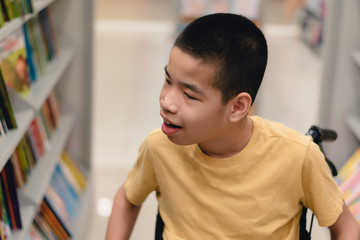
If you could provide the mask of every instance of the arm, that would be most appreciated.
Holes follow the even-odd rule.
[[[141,206],[137,206],[132,204],[127,198],[125,194],[125,188],[123,184],[119,189],[115,196],[112,210],[111,215],[109,219],[106,236],[106,240],[127,240],[129,239],[137,218],[138,214],[140,210]]]
[[[342,212],[336,221],[333,225],[329,227],[331,234],[331,239],[334,240],[359,240],[360,238],[360,231],[359,226],[355,218],[350,211],[347,205],[344,202],[343,206],[343,210]]]

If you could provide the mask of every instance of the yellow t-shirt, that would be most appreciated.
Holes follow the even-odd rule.
[[[164,240],[192,240],[257,239],[261,240],[272,239],[276,240],[298,239],[299,231],[299,221],[303,204],[313,210],[321,226],[327,226],[332,225],[342,211],[342,194],[332,177],[323,156],[318,147],[311,138],[288,128],[281,124],[253,116],[254,129],[251,139],[245,148],[238,154],[229,158],[219,159],[212,158],[203,153],[197,144],[184,146],[174,144],[159,130],[155,130],[149,135],[140,148],[138,160],[129,174],[125,186],[127,198],[134,204],[141,205],[151,191],[156,191],[159,205],[159,210],[165,224],[164,235]]]

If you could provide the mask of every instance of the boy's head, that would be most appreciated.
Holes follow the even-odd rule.
[[[232,14],[214,14],[199,18],[187,26],[176,40],[170,54],[169,61],[165,69],[165,81],[160,94],[160,113],[164,121],[162,126],[162,130],[172,142],[181,145],[197,143],[201,146],[203,151],[223,146],[221,151],[225,151],[224,144],[235,132],[238,137],[243,137],[242,132],[248,130],[249,125],[246,117],[260,85],[265,70],[267,59],[267,48],[265,38],[259,29],[249,20],[241,16]]]
[[[211,83],[213,87],[219,89],[222,95],[222,101],[225,105],[231,99],[241,92],[246,92],[250,94],[253,103],[260,86],[265,70],[267,62],[267,46],[265,38],[262,32],[248,19],[240,15],[222,13],[218,13],[202,17],[189,24],[176,39],[174,46],[178,47],[184,52],[198,59],[205,63],[213,64],[217,71]]]

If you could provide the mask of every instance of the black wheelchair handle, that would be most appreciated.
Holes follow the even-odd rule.
[[[336,177],[338,174],[338,172],[334,164],[326,157],[326,162],[328,165],[331,171],[333,177]]]
[[[311,126],[311,127],[306,134],[312,136],[313,139],[315,143],[319,143],[323,141],[332,141],[336,140],[337,136],[337,133],[333,130],[329,129],[321,128],[317,126]]]

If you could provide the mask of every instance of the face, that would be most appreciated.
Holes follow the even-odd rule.
[[[165,81],[160,94],[160,99],[161,115],[164,121],[162,126],[162,130],[168,137],[173,142],[180,145],[187,145],[197,143],[201,144],[211,141],[215,141],[223,134],[228,122],[229,104],[224,105],[221,100],[221,92],[210,84],[216,73],[216,67],[211,64],[204,64],[198,59],[181,51],[178,47],[174,47],[171,52],[168,65],[165,68]]]

